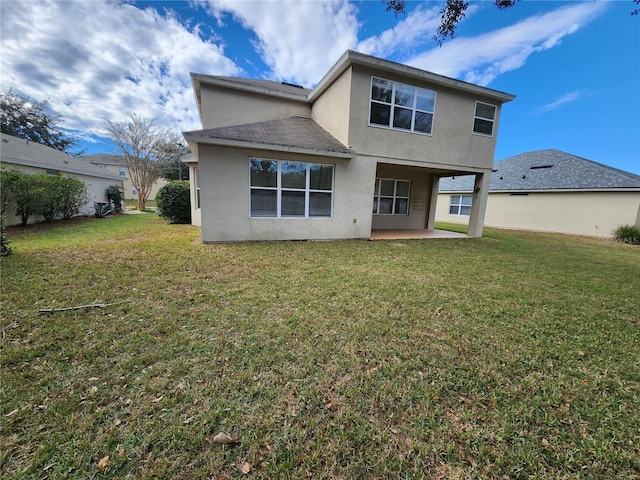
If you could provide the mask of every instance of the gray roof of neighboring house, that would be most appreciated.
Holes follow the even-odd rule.
[[[2,139],[0,146],[0,159],[3,163],[20,165],[83,175],[102,178],[118,180],[122,180],[121,177],[107,173],[101,168],[95,166],[81,159],[44,145],[2,133],[1,137]]]
[[[186,139],[200,143],[240,147],[250,147],[281,151],[292,151],[310,154],[334,156],[350,158],[356,154],[340,142],[309,117],[293,116],[285,119],[269,121],[188,132],[183,133]]]
[[[490,191],[538,191],[561,190],[611,190],[640,189],[640,175],[634,174],[554,149],[548,149],[523,153],[495,162],[492,171]],[[439,192],[465,192],[473,190],[474,182],[474,176],[441,177],[439,187]]]

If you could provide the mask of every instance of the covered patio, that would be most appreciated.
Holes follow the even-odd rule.
[[[392,240],[415,239],[453,238],[470,238],[465,234],[443,230],[431,229],[379,229],[377,230],[372,230],[370,238],[372,240]]]

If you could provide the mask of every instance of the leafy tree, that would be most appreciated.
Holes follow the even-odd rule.
[[[77,148],[77,141],[67,136],[57,124],[61,122],[61,117],[51,114],[48,100],[38,101],[19,94],[10,89],[0,95],[0,125],[2,133],[26,139],[36,143],[43,144],[60,151],[68,153]],[[73,155],[79,155],[83,152],[77,152]]]
[[[131,181],[138,194],[138,210],[144,211],[146,202],[150,195],[154,180],[157,178],[158,166],[157,159],[161,156],[162,148],[171,136],[168,130],[155,126],[155,119],[141,117],[131,113],[128,120],[120,122],[107,121],[105,126],[108,136],[118,148],[122,163],[129,175]]]
[[[171,134],[163,145],[161,145],[158,154],[158,177],[163,178],[169,181],[180,180],[189,180],[189,168],[181,161],[181,157],[191,152],[190,148],[186,145],[183,139],[177,135]]]
[[[446,0],[446,4],[441,11],[440,24],[433,39],[440,45],[448,38],[454,38],[456,29],[459,22],[465,18],[467,9],[469,4],[469,0]],[[407,0],[381,0],[386,6],[386,11],[392,11],[396,16],[406,13]],[[521,0],[494,0],[495,6],[500,10],[505,10],[513,6]],[[640,15],[640,9],[636,8],[631,11],[631,15]],[[636,5],[640,5],[640,0],[632,0]]]
[[[155,198],[159,215],[169,221],[169,223],[180,224],[191,224],[190,191],[189,182],[176,180],[170,182],[162,187],[157,193]]]

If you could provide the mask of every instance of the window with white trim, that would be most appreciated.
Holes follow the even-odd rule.
[[[451,195],[450,200],[449,215],[459,215],[466,216],[470,215],[472,202],[472,195]]]
[[[124,166],[119,166],[118,168],[118,172],[120,176],[126,176],[126,170]]]
[[[476,103],[474,116],[473,133],[483,135],[492,136],[495,121],[496,111],[496,106],[477,101]]]
[[[376,178],[373,203],[373,214],[380,215],[407,215],[409,211],[410,180]]]
[[[250,162],[250,211],[251,217],[304,218],[330,218],[332,214],[333,184],[333,165],[327,164],[317,164],[301,162],[252,158]]]
[[[436,92],[376,77],[372,77],[371,83],[369,125],[431,135],[433,127],[433,119],[435,111]]]

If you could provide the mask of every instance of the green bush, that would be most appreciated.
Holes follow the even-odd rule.
[[[0,214],[0,256],[7,256],[12,253],[12,249],[9,245],[10,241],[6,235],[4,220],[4,214]]]
[[[188,181],[171,181],[161,188],[156,195],[155,199],[158,213],[161,217],[167,219],[169,223],[180,224],[191,224],[190,190]]]
[[[122,213],[123,209],[124,193],[122,187],[115,185],[111,185],[107,188],[106,195],[109,202],[113,203],[114,207],[114,213]]]
[[[640,225],[620,225],[613,232],[615,240],[625,243],[636,245],[640,245]]]
[[[50,223],[60,216],[66,219],[79,213],[81,208],[88,202],[87,186],[81,181],[73,178],[40,174],[28,174],[15,170],[2,170],[0,178],[2,194],[2,214],[11,202],[15,207],[15,214],[21,218],[22,225],[26,226],[31,215],[42,215],[45,221]]]

